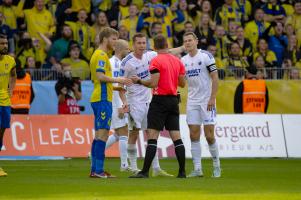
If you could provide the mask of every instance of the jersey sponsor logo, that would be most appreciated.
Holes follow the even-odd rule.
[[[142,79],[143,79],[149,76],[149,70],[146,70],[142,72],[137,74],[137,76],[141,78]]]
[[[187,70],[186,72],[186,76],[191,77],[197,76],[201,73],[201,69],[190,69],[192,70]]]

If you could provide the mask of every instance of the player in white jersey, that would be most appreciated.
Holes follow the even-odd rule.
[[[127,93],[120,92],[120,96],[124,106],[129,108],[128,125],[130,131],[128,141],[128,155],[130,163],[130,167],[137,172],[139,171],[137,167],[137,153],[136,142],[138,138],[139,130],[147,130],[147,116],[149,105],[151,98],[151,93],[150,89],[144,86],[137,84],[133,84],[127,88]],[[146,51],[146,37],[143,33],[138,33],[133,36],[133,52],[126,56],[122,61],[121,65],[120,76],[127,77],[137,76],[143,79],[150,79],[149,67],[150,61],[158,54],[153,51]],[[157,153],[152,163],[153,167],[153,176],[172,176],[160,168],[158,157]]]
[[[188,54],[181,59],[186,69],[186,78],[188,83],[187,116],[187,122],[190,132],[192,157],[194,165],[194,169],[188,177],[198,177],[203,176],[201,161],[201,153],[200,136],[201,126],[203,123],[206,140],[209,146],[209,150],[213,159],[213,177],[220,177],[221,173],[218,146],[214,134],[214,129],[216,122],[216,96],[218,88],[218,74],[214,57],[208,52],[197,48],[198,40],[196,35],[192,32],[184,33],[183,40],[184,46]]]
[[[114,134],[110,135],[106,143],[106,150],[116,142],[119,141],[119,148],[120,154],[121,164],[120,171],[132,171],[128,164],[127,159],[127,149],[128,137],[127,118],[125,112],[129,112],[122,107],[122,102],[119,96],[119,91],[113,91],[113,95],[112,106],[113,108],[111,124],[111,130],[114,130]],[[129,45],[127,41],[120,39],[116,41],[115,48],[115,55],[110,58],[110,62],[112,69],[112,77],[116,78],[119,77],[121,60],[130,52]],[[118,84],[113,84],[114,87],[118,87]]]

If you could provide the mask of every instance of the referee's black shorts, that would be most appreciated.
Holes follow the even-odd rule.
[[[165,129],[170,131],[175,130],[179,130],[179,101],[177,96],[172,96],[154,95],[150,104],[148,113],[147,118],[148,129],[152,129],[161,131],[165,128]]]

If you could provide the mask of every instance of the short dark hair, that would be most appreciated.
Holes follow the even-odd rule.
[[[146,39],[146,35],[143,33],[137,33],[133,35],[132,40],[134,43],[136,40],[136,38],[144,38],[145,37]]]
[[[119,32],[114,29],[109,27],[105,27],[99,34],[99,42],[102,43],[104,38],[108,38],[112,35],[116,35],[116,36],[120,35],[117,33]]]
[[[163,26],[162,25],[162,23],[160,22],[153,22],[151,25],[151,29],[152,29],[157,25]]]
[[[0,39],[7,39],[7,35],[0,33]]]
[[[186,32],[183,36],[183,38],[186,36],[192,35],[195,39],[199,39],[198,38],[194,32]]]
[[[193,26],[193,22],[189,21],[187,21],[184,23],[184,27],[186,24],[192,24]]]
[[[157,35],[154,39],[154,47],[156,50],[160,50],[168,48],[168,46],[167,39],[162,35],[161,34]]]

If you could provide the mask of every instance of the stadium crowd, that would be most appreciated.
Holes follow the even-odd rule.
[[[153,38],[159,34],[163,34],[168,40],[169,47],[178,47],[182,45],[182,37],[185,32],[195,32],[199,40],[199,48],[210,51],[215,57],[220,79],[239,79],[243,77],[244,69],[249,66],[255,66],[265,79],[300,79],[301,59],[301,0],[293,0],[180,0],[79,0],[0,0],[0,21],[1,33],[7,35],[9,39],[9,54],[21,61],[21,66],[31,73],[33,80],[55,80],[59,77],[65,66],[71,66],[73,75],[83,80],[90,79],[89,61],[93,52],[99,43],[98,34],[105,27],[111,27],[118,30],[120,38],[128,41],[132,44],[131,38],[137,32],[145,32],[148,37],[148,49],[153,49]]]

